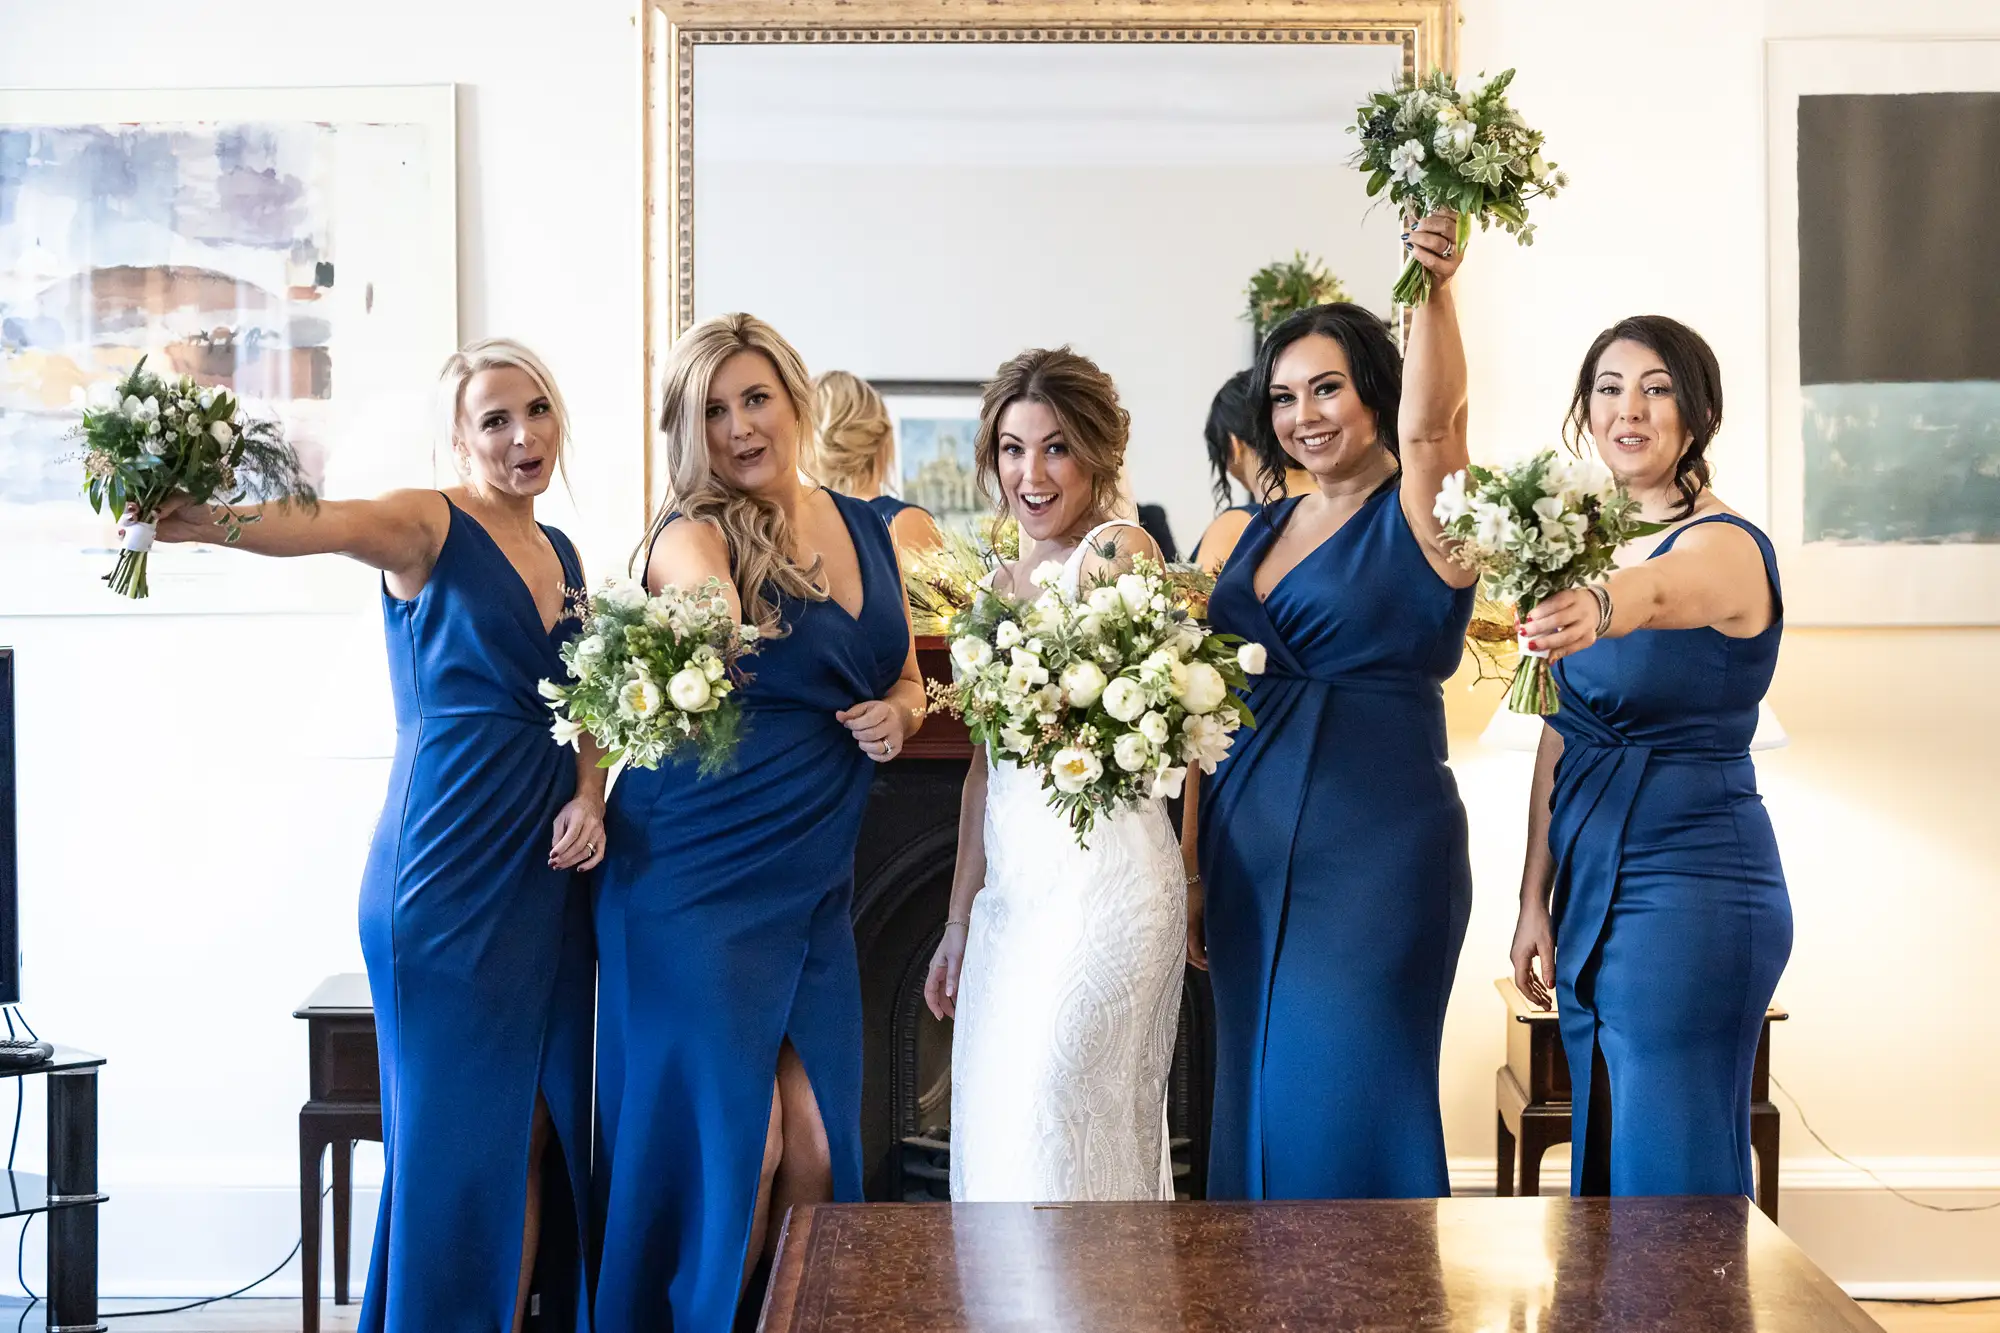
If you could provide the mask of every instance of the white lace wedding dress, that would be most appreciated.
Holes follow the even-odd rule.
[[[950,1186],[953,1201],[1120,1201],[1174,1198],[1166,1146],[1165,1089],[1175,1039],[1185,954],[1185,888],[1180,853],[1161,801],[1100,818],[1081,849],[1064,817],[1048,808],[1040,771],[989,762],[985,820],[986,882],[975,898],[957,996],[952,1058]],[[1115,523],[1092,529],[1066,564],[1067,591],[1074,596],[1082,558],[1100,533]]]

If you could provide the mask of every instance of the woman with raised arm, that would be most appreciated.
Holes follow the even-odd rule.
[[[1068,1202],[1173,1199],[1164,1098],[1184,974],[1184,901],[1172,828],[1159,797],[1102,818],[1081,847],[1044,789],[1047,770],[993,762],[983,748],[974,755],[964,783],[950,912],[925,985],[932,1014],[954,1018],[950,1187],[954,1201]],[[1001,366],[985,392],[975,450],[980,485],[1021,528],[1020,558],[995,570],[994,588],[1011,599],[1040,597],[1030,578],[1046,562],[1062,566],[1057,592],[1072,599],[1130,567],[1134,556],[1160,557],[1155,541],[1133,522],[1113,516],[1130,421],[1108,374],[1067,348],[1025,352]]]
[[[1196,544],[1191,560],[1211,575],[1219,573],[1252,519],[1263,509],[1265,502],[1305,493],[1315,488],[1311,474],[1290,461],[1277,488],[1268,494],[1255,449],[1248,442],[1255,435],[1254,418],[1259,406],[1251,401],[1253,371],[1246,369],[1232,376],[1215,395],[1203,430],[1217,505],[1222,506]],[[1229,506],[1233,484],[1240,485],[1251,498],[1245,504]]]
[[[1466,467],[1466,372],[1450,281],[1459,264],[1452,215],[1423,220],[1407,240],[1435,281],[1431,299],[1414,311],[1405,363],[1380,319],[1354,304],[1322,305],[1293,315],[1268,334],[1257,359],[1255,443],[1266,482],[1275,483],[1294,460],[1314,478],[1309,492],[1266,506],[1245,531],[1210,597],[1213,627],[1266,645],[1270,659],[1247,698],[1258,719],[1189,804],[1183,846],[1188,870],[1191,961],[1211,967],[1216,1013],[1216,1090],[1208,1191],[1217,1198],[1427,1197],[1449,1193],[1437,1070],[1444,1012],[1469,914],[1471,883],[1465,816],[1447,760],[1441,683],[1456,669],[1473,604],[1472,574],[1451,561],[1433,506],[1444,477]]]
[[[941,539],[935,518],[926,510],[889,493],[886,488],[894,461],[894,430],[881,395],[868,382],[848,372],[835,370],[822,373],[814,381],[819,417],[805,465],[806,472],[834,491],[865,501],[889,526],[898,553],[907,556],[937,547]]]
[[[533,517],[569,442],[567,409],[546,366],[523,345],[497,338],[471,344],[448,360],[441,377],[457,487],[298,507],[263,505],[235,548],[268,556],[340,553],[379,569],[398,737],[387,802],[366,862],[360,897],[361,939],[375,1012],[381,1071],[385,1175],[359,1328],[370,1333],[484,1333],[522,1326],[531,1285],[548,1327],[588,1328],[581,1222],[588,1187],[593,984],[588,896],[573,871],[595,866],[604,855],[604,774],[591,747],[573,756],[553,742],[538,682],[565,674],[558,649],[578,628],[569,601],[585,577],[570,539]],[[211,511],[180,502],[161,514],[157,540],[221,542]]]
[[[690,760],[621,774],[609,804],[613,851],[597,878],[596,914],[600,959],[596,1221],[603,1239],[594,1313],[603,1330],[727,1331],[755,1267],[774,1250],[786,1210],[796,1203],[861,1200],[861,1021],[859,980],[850,912],[856,844],[874,765],[892,761],[923,721],[924,695],[890,530],[865,503],[801,481],[799,463],[814,422],[813,390],[798,353],[766,323],[734,313],[691,328],[673,348],[660,413],[669,489],[637,555],[649,591],[719,582],[732,609],[764,631],[746,665],[741,742],[728,769],[704,778]]]
[[[1563,706],[1545,728],[1537,759],[1520,914],[1512,955],[1516,984],[1542,1008],[1554,990],[1574,1090],[1572,1192],[1603,1195],[1753,1194],[1749,1085],[1765,1013],[1792,948],[1792,919],[1785,878],[1747,748],[1778,657],[1783,619],[1775,554],[1768,537],[1733,511],[1710,488],[1706,451],[1722,420],[1719,363],[1701,336],[1669,318],[1641,315],[1600,333],[1579,369],[1567,431],[1573,448],[1588,441],[1663,531],[1631,542],[1608,579],[1540,602],[1521,626],[1530,646],[1549,650]]]

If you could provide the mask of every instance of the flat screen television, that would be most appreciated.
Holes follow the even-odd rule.
[[[18,891],[15,696],[14,649],[0,646],[0,1004],[12,1005],[20,1001],[20,957],[18,943]]]

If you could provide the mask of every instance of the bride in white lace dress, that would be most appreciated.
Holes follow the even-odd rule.
[[[965,779],[950,917],[925,988],[933,1013],[954,1017],[950,1195],[956,1201],[1171,1200],[1173,1193],[1166,1149],[1165,1090],[1176,1032],[1185,954],[1186,894],[1181,856],[1163,807],[1157,799],[1098,821],[1081,849],[1064,818],[1048,808],[1041,771],[992,762],[981,753]],[[1049,560],[1063,563],[1063,593],[1125,569],[1136,553],[1159,558],[1156,545],[1136,524],[1102,517],[1114,503],[1129,422],[1109,378],[1091,362],[1066,350],[1027,352],[1004,365],[986,392],[976,453],[983,486],[996,484],[1022,529],[1020,559],[996,572],[995,587],[1017,596],[1034,597],[1028,575]]]

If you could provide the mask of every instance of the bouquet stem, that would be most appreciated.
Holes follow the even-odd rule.
[[[148,553],[143,551],[128,551],[121,552],[112,573],[106,577],[110,587],[114,593],[135,599],[149,598],[149,588],[147,576]]]
[[[1544,658],[1523,655],[1517,667],[1508,694],[1508,707],[1512,712],[1546,717],[1560,711],[1559,693],[1548,661]]]
[[[1407,261],[1392,291],[1392,300],[1399,306],[1412,307],[1426,303],[1434,286],[1430,271],[1413,255]],[[1458,213],[1455,248],[1462,251],[1469,240],[1473,217],[1468,213]],[[1405,224],[1413,226],[1420,219],[1408,219]]]

